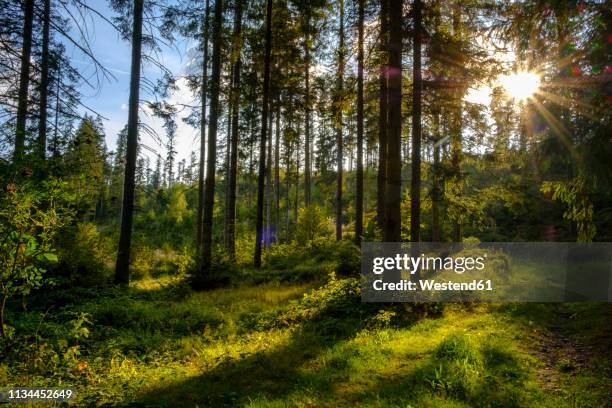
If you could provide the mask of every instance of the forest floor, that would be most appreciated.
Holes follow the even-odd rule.
[[[342,314],[298,313],[300,319],[290,319],[300,307],[304,293],[317,289],[313,283],[283,283],[236,287],[196,293],[169,277],[136,281],[130,289],[72,289],[45,295],[29,304],[26,312],[10,313],[17,332],[32,333],[28,340],[12,348],[0,366],[0,382],[8,386],[74,386],[79,406],[181,406],[308,407],[599,407],[612,406],[612,305],[591,303],[555,304],[448,304],[439,313],[421,317],[408,323],[394,324],[393,311],[378,310],[372,318],[347,321]],[[311,307],[320,301],[313,296]]]

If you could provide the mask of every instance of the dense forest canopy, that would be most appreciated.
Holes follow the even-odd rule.
[[[7,319],[4,311],[19,297],[66,288],[128,284],[132,281],[168,273],[185,279],[192,290],[210,290],[232,284],[236,270],[249,271],[253,283],[267,282],[277,272],[301,265],[304,276],[327,274],[327,259],[337,260],[336,274],[358,274],[360,242],[451,242],[542,241],[587,242],[612,240],[611,33],[612,10],[606,1],[384,0],[109,0],[107,5],[85,0],[0,0],[0,237],[1,291],[0,332],[4,338],[14,336],[14,313]],[[118,81],[129,91],[129,97],[115,101],[128,112],[114,145],[107,146],[107,119],[91,105],[91,92]],[[95,53],[95,29],[103,26],[130,47],[130,72],[120,77]],[[163,57],[186,48],[187,64],[178,73]],[[197,138],[190,151],[178,147],[195,134]],[[89,72],[82,70],[75,57],[88,63]]]
[[[2,162],[4,190],[27,194],[41,182],[58,181],[68,198],[65,204],[73,215],[63,228],[97,227],[108,247],[118,247],[115,282],[128,283],[132,249],[166,247],[191,255],[193,287],[206,286],[214,259],[260,266],[267,249],[305,237],[360,241],[461,241],[468,236],[484,241],[604,241],[609,239],[611,219],[609,141],[610,97],[609,11],[601,2],[377,2],[361,1],[197,2],[163,3],[111,1],[115,16],[107,16],[83,1],[3,2],[2,13]],[[105,146],[104,118],[86,105],[83,87],[99,87],[117,78],[96,56],[90,43],[95,24],[108,26],[132,45],[131,64],[127,123],[116,138],[116,146]],[[163,53],[180,41],[191,43],[189,69],[178,74],[164,65]],[[186,123],[200,136],[200,147],[181,159],[177,147]],[[66,55],[67,43],[89,61],[95,75],[85,76]],[[190,105],[171,97],[175,92],[190,92],[196,101]],[[153,78],[141,74],[147,65],[159,69]],[[154,116],[163,124],[157,129],[142,117]],[[145,136],[158,145],[141,142]]]

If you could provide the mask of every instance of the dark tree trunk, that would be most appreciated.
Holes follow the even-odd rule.
[[[231,259],[235,259],[235,232],[236,210],[237,159],[238,161],[239,123],[240,89],[241,53],[241,35],[242,13],[242,0],[236,0],[235,9],[234,32],[234,55],[232,100],[231,108],[232,112],[231,149],[228,198],[227,215],[227,250]]]
[[[34,0],[25,0],[24,5],[24,24],[22,36],[22,43],[21,62],[18,101],[16,124],[15,145],[13,159],[16,162],[22,159],[24,153],[27,112],[28,108],[28,97],[30,61],[32,42],[32,31],[34,7]]]
[[[343,115],[342,110],[344,86],[343,82],[344,68],[344,0],[340,0],[340,18],[339,37],[338,60],[337,83],[337,104],[336,108],[337,112],[336,134],[337,150],[337,182],[336,205],[336,240],[339,241],[342,239],[342,215],[343,199],[342,195],[343,189]]]
[[[432,176],[432,188],[431,192],[432,208],[432,242],[440,242],[441,238],[440,222],[441,183],[442,183],[441,176],[440,161],[441,151],[440,147],[441,133],[440,122],[441,110],[439,106],[433,106],[432,109],[433,153]],[[440,13],[440,0],[435,0],[432,6],[433,13],[433,21],[437,39],[440,29],[441,16]],[[436,79],[440,77],[440,73],[435,71],[434,76]],[[440,63],[439,58],[435,58],[432,62]]]
[[[414,0],[413,7],[414,28],[413,29],[413,93],[412,132],[412,159],[411,200],[411,224],[410,237],[412,242],[420,242],[420,213],[421,201],[420,197],[421,177],[421,107],[422,85],[421,60],[421,44],[422,40],[421,31],[422,7],[421,0]]]
[[[272,21],[272,0],[267,0],[266,10],[266,28],[265,49],[264,70],[263,93],[262,118],[260,146],[257,203],[256,234],[256,242],[254,256],[254,266],[258,269],[261,265],[262,243],[263,224],[264,196],[266,161],[266,149],[267,129],[269,102],[270,72]]]
[[[380,43],[381,63],[379,77],[379,113],[378,130],[379,134],[378,141],[379,146],[378,159],[377,188],[377,224],[380,231],[384,231],[385,225],[384,217],[385,215],[385,197],[387,166],[387,140],[388,106],[388,34],[388,14],[389,0],[381,0],[381,4],[380,17],[381,21],[380,32]]]
[[[138,124],[139,93],[141,66],[142,29],[143,11],[143,0],[134,0],[133,23],[130,89],[127,131],[127,141],[123,193],[121,227],[114,282],[117,284],[128,285],[130,276],[129,270],[132,230],[135,192],[135,176],[138,142]]]
[[[433,126],[434,136],[432,176],[432,242],[440,242],[440,227],[439,206],[441,198],[441,191],[440,186],[441,182],[440,171],[440,148],[439,144],[440,138],[440,113],[436,111],[433,115]]]
[[[401,79],[402,23],[402,0],[390,1],[389,18],[389,50],[388,54],[389,62],[388,95],[388,126],[387,135],[388,141],[387,167],[385,199],[385,217],[384,240],[390,242],[397,242],[401,241],[401,126]]]
[[[4,295],[2,296],[2,300],[0,303],[0,337],[4,338],[6,337],[6,333],[4,328],[5,316],[5,311],[7,299],[8,295]]]
[[[310,118],[311,114],[310,99],[310,15],[308,14],[306,18],[306,33],[304,42],[305,58],[305,158],[304,181],[304,200],[306,208],[310,205],[311,187],[310,160],[311,162],[310,151]]]
[[[289,143],[287,143],[286,158],[286,168],[285,175],[286,193],[285,200],[286,198],[285,207],[285,241],[289,243],[290,218],[290,212],[291,204],[290,200],[291,180],[290,174],[291,168],[291,153],[289,147]]]
[[[229,179],[230,175],[231,145],[232,119],[231,103],[233,88],[233,65],[230,73],[229,94],[227,100],[228,100],[228,104],[226,136],[225,140],[226,140],[224,172],[224,198],[225,202],[223,207],[224,209],[223,234],[223,242],[225,250],[228,251],[229,243],[229,198],[230,192]]]
[[[285,138],[286,172],[285,170],[286,193],[286,202],[285,206],[286,218],[286,234],[285,238],[286,242],[289,242],[290,228],[290,223],[291,203],[290,199],[291,185],[292,151],[291,152],[292,140],[288,138]],[[293,129],[293,99],[292,95],[289,95],[288,112],[286,111],[288,129]]]
[[[280,104],[280,98],[277,102],[276,123],[275,153],[274,182],[275,187],[274,189],[275,193],[274,218],[274,227],[276,231],[276,237],[280,242],[280,171],[280,135],[281,137],[280,120],[281,111]]]
[[[42,162],[46,159],[47,137],[47,116],[48,98],[49,76],[49,36],[50,14],[50,0],[44,0],[43,23],[43,30],[41,64],[40,93],[40,107],[38,145],[38,152],[39,158]]]
[[[270,105],[269,116],[268,135],[269,141],[267,145],[266,181],[265,192],[265,213],[266,211],[264,243],[266,248],[270,246],[272,239],[272,222],[272,202],[273,198],[272,183],[272,142],[274,109]]]
[[[251,182],[254,178],[254,166],[253,159],[255,135],[255,121],[253,116],[250,121],[250,126],[249,149],[248,147],[249,155],[248,178],[248,182],[247,187],[248,197],[247,204],[249,208],[251,207],[253,202],[253,196],[251,187],[250,189]]]
[[[461,194],[463,180],[461,172],[462,150],[462,93],[459,90],[454,96],[454,108],[451,121],[452,125],[451,140],[451,147],[452,151],[451,164],[455,181],[459,186],[459,194]],[[461,7],[458,3],[453,5],[453,12],[452,17],[453,23],[453,32],[456,38],[461,38]],[[463,228],[460,220],[455,220],[453,227],[453,241],[458,242],[462,242]],[[458,61],[459,66],[456,70],[458,75],[463,75],[462,68],[462,62]]]
[[[220,108],[219,104],[221,61],[222,24],[223,0],[216,0],[215,3],[213,29],[213,45],[210,100],[210,110],[208,132],[208,154],[205,184],[204,211],[203,217],[202,246],[199,282],[195,282],[197,286],[205,281],[211,270],[212,262],[212,246],[213,210],[214,200],[216,157],[218,122]]]
[[[294,223],[297,223],[298,215],[299,186],[300,174],[299,176],[300,164],[300,138],[299,136],[301,129],[298,128],[297,135],[295,143],[295,188],[294,192],[293,213],[293,217]]]
[[[200,157],[198,177],[198,204],[196,220],[196,245],[198,253],[202,251],[202,233],[204,206],[204,190],[205,164],[206,140],[205,136],[206,130],[206,110],[208,67],[208,48],[209,26],[209,13],[210,11],[209,0],[206,0],[206,6],[203,37],[203,54],[201,98],[200,137]]]
[[[60,106],[60,94],[61,72],[61,66],[59,66],[58,69],[56,81],[55,109],[54,122],[54,127],[53,146],[52,151],[53,159],[56,160],[60,157],[59,146],[59,139],[58,133]]]
[[[357,67],[358,71],[357,84],[357,161],[356,184],[356,202],[355,207],[356,211],[355,220],[355,240],[358,245],[361,243],[363,232],[363,193],[364,189],[363,180],[363,136],[364,128],[363,124],[364,118],[363,72],[364,68],[364,26],[364,0],[359,0],[358,5],[358,50]]]

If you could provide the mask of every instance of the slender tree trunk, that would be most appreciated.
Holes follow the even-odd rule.
[[[454,97],[454,110],[452,114],[452,120],[451,147],[452,151],[451,164],[455,180],[458,185],[459,194],[461,194],[463,179],[461,172],[462,150],[462,96],[459,91]],[[461,7],[459,3],[453,5],[452,19],[453,21],[453,32],[456,38],[461,38]],[[460,220],[455,220],[453,227],[453,240],[461,243],[463,235],[463,228]],[[461,62],[458,62],[460,66],[457,73],[463,75]]]
[[[229,180],[230,176],[231,146],[232,117],[231,108],[231,96],[233,85],[232,83],[233,79],[233,66],[230,75],[232,79],[229,85],[230,90],[228,97],[227,128],[226,135],[225,166],[224,179],[224,210],[223,233],[223,244],[226,251],[228,251],[229,243],[229,199],[230,191]]]
[[[421,47],[422,37],[421,30],[422,8],[421,0],[414,0],[413,7],[414,28],[413,29],[413,93],[412,132],[412,161],[411,198],[411,226],[410,237],[412,242],[420,242],[420,225],[421,201],[420,197],[421,177],[421,107],[422,85],[421,60]]]
[[[16,162],[22,159],[25,147],[25,140],[26,124],[28,105],[28,97],[30,61],[32,42],[32,31],[34,7],[34,0],[24,0],[24,24],[22,36],[22,49],[18,100],[16,124],[15,145],[13,159]]]
[[[440,155],[441,157],[440,140],[442,140],[440,122],[441,108],[435,104],[432,108],[433,153],[432,176],[432,188],[431,192],[432,208],[432,242],[440,242],[441,238],[440,225],[440,218],[441,186]],[[437,39],[441,28],[440,25],[441,20],[440,9],[440,0],[435,0],[432,5],[433,22],[435,30],[435,36]],[[434,78],[437,79],[440,77],[440,72],[434,72]],[[439,58],[434,58],[431,63],[440,63]]]
[[[433,126],[434,136],[432,176],[432,242],[440,242],[440,227],[439,206],[441,198],[440,183],[441,185],[440,174],[440,148],[439,143],[440,139],[440,112],[436,111],[433,115]]]
[[[310,154],[310,118],[311,114],[310,99],[310,14],[308,14],[306,18],[306,33],[304,42],[305,60],[305,158],[304,181],[304,200],[306,208],[310,205],[311,197],[311,182],[310,163],[311,159]]]
[[[61,71],[61,65],[58,65],[58,71],[56,81],[55,109],[54,125],[53,148],[53,157],[56,161],[60,155],[59,149],[58,128],[59,124],[60,102],[60,93]]]
[[[259,166],[257,201],[256,236],[256,242],[254,256],[254,266],[258,269],[261,265],[262,244],[264,197],[266,154],[266,144],[270,86],[270,68],[272,32],[272,0],[267,0],[266,10],[266,28],[265,49],[264,70],[263,93],[263,101],[262,112]]]
[[[388,100],[388,45],[389,38],[388,27],[388,14],[389,0],[381,0],[380,21],[381,19],[380,32],[380,42],[381,64],[379,76],[379,110],[378,131],[379,135],[378,140],[379,147],[378,156],[377,191],[377,224],[380,231],[384,231],[385,225],[385,196],[387,168],[387,152]]]
[[[274,207],[275,211],[274,222],[274,226],[276,233],[277,240],[281,241],[280,240],[280,135],[281,137],[280,120],[281,111],[280,104],[280,98],[277,102],[276,123],[275,154],[274,153],[275,160],[274,176],[275,182],[274,181],[275,189],[275,203]]]
[[[389,50],[388,54],[389,62],[388,95],[388,128],[387,133],[388,143],[386,189],[385,193],[385,219],[384,240],[390,242],[401,242],[401,211],[400,207],[401,201],[401,105],[402,99],[401,95],[402,69],[401,62],[402,40],[402,0],[390,1],[389,18]]]
[[[5,309],[6,307],[7,295],[5,294],[2,295],[2,300],[0,304],[0,337],[4,338],[6,337],[5,328],[4,330],[5,314]]]
[[[363,180],[363,158],[364,106],[363,84],[364,58],[364,0],[358,0],[358,49],[357,68],[358,72],[357,81],[357,161],[356,184],[356,202],[355,207],[356,211],[355,222],[355,239],[358,246],[361,242],[363,233],[363,193],[364,189]]]
[[[42,53],[40,87],[40,99],[39,104],[40,108],[39,119],[38,150],[39,159],[43,162],[46,158],[47,138],[47,112],[48,98],[49,76],[49,36],[50,14],[50,0],[44,0],[43,23]]]
[[[251,182],[254,178],[254,168],[253,157],[255,134],[255,130],[254,119],[250,119],[250,132],[249,147],[248,151],[249,151],[248,183],[247,187],[248,197],[248,205],[249,209],[252,205],[253,201],[252,193],[252,189],[250,188]]]
[[[337,155],[337,182],[336,205],[336,241],[342,240],[342,215],[343,199],[342,195],[343,189],[343,112],[342,112],[344,86],[343,82],[344,68],[344,0],[340,0],[340,18],[339,37],[338,60],[337,83],[337,101],[336,112],[337,116],[336,129]]]
[[[285,139],[286,152],[285,150],[286,158],[286,170],[285,174],[286,190],[286,202],[285,206],[286,214],[286,236],[285,238],[286,242],[289,242],[290,229],[290,214],[291,204],[290,200],[291,184],[292,153],[291,149],[292,145],[292,140],[286,136]],[[289,95],[288,112],[286,112],[288,124],[288,129],[293,129],[293,98],[291,94]]]
[[[289,242],[290,218],[290,210],[291,206],[290,199],[291,179],[290,175],[291,167],[291,154],[289,144],[291,143],[287,143],[286,158],[286,165],[285,178],[286,190],[285,217],[286,215],[285,222],[286,231],[285,240],[287,242]]]
[[[133,22],[130,91],[128,113],[126,158],[125,163],[122,210],[121,227],[114,282],[117,284],[128,285],[130,276],[129,270],[135,191],[135,176],[138,142],[138,124],[139,92],[141,68],[142,29],[143,13],[143,0],[134,0]]]
[[[208,154],[206,174],[202,238],[202,247],[199,282],[197,283],[203,283],[207,276],[211,272],[212,260],[212,238],[215,179],[216,157],[218,122],[220,108],[219,104],[221,61],[222,24],[223,0],[215,0],[213,31],[213,47],[211,81],[210,110],[208,132]]]
[[[299,187],[299,181],[300,177],[299,173],[300,167],[300,138],[299,136],[301,129],[298,128],[297,137],[295,143],[295,185],[294,198],[293,217],[294,223],[297,223],[298,215],[298,209]]]
[[[272,146],[273,124],[274,109],[270,105],[269,125],[268,129],[269,141],[267,145],[267,154],[266,175],[265,198],[266,203],[265,207],[266,217],[264,231],[265,229],[264,243],[266,248],[270,246],[272,239],[272,202],[273,198],[272,185]]]
[[[232,112],[231,151],[230,165],[228,206],[227,209],[228,218],[227,247],[228,253],[231,259],[235,259],[235,232],[236,210],[236,196],[238,148],[239,136],[240,84],[241,58],[241,33],[243,0],[236,0],[235,7],[233,58],[233,78],[232,101],[231,107]]]
[[[206,130],[206,110],[208,67],[208,48],[209,26],[209,15],[210,9],[209,0],[206,0],[206,6],[203,37],[203,54],[202,76],[201,99],[200,137],[200,159],[198,171],[198,204],[196,220],[196,242],[197,252],[202,252],[202,232],[204,208],[204,188],[205,166],[206,140],[205,136]]]

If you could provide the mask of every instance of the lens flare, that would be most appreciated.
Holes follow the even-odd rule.
[[[509,96],[514,99],[520,101],[524,101],[531,97],[536,93],[540,86],[540,78],[536,73],[530,72],[518,72],[507,75],[504,75],[499,78],[499,82]]]

